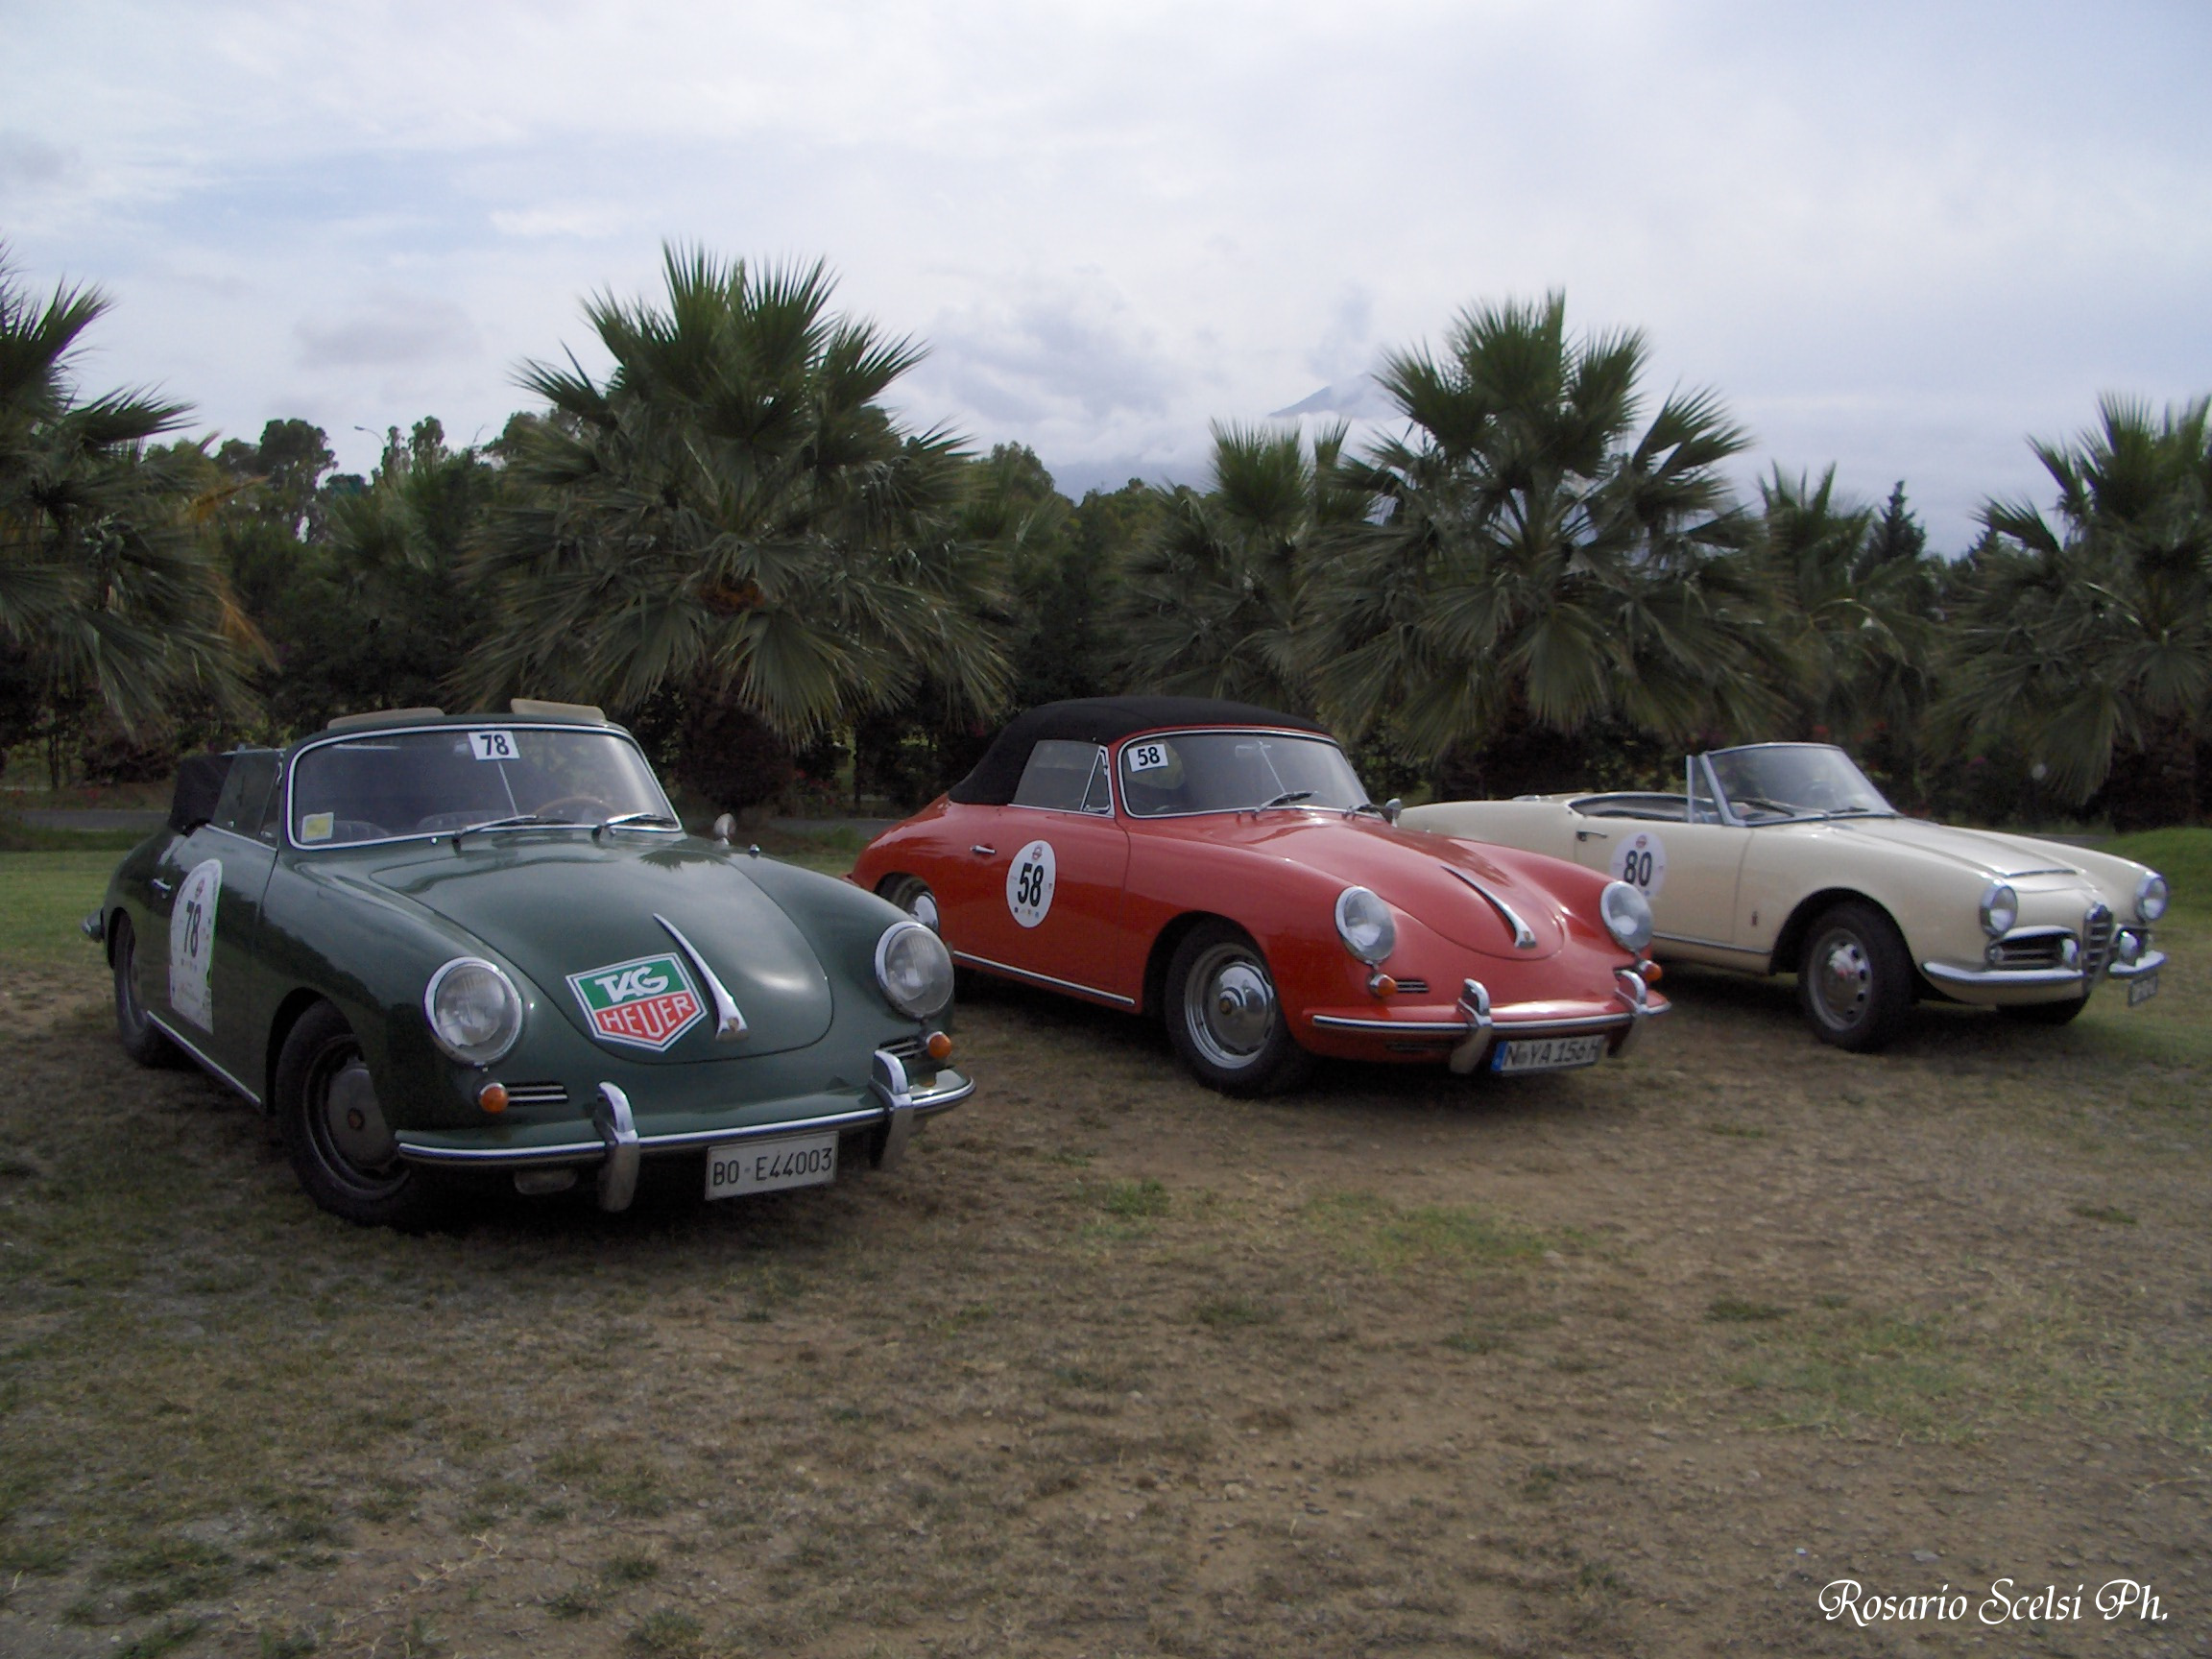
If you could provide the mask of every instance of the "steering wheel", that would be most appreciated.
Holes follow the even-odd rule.
[[[541,803],[533,809],[541,820],[595,823],[613,815],[613,808],[602,799],[586,794],[575,794]],[[566,817],[563,815],[581,810],[586,814],[581,818]]]

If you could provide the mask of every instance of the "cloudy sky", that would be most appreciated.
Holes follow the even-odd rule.
[[[366,468],[383,427],[435,413],[458,440],[491,436],[523,398],[516,367],[569,349],[600,368],[578,309],[586,294],[651,291],[664,240],[755,259],[829,260],[844,305],[932,348],[900,396],[911,420],[1034,446],[1065,488],[1202,476],[1210,420],[1250,421],[1358,378],[1383,350],[1437,337],[1466,303],[1565,289],[1574,325],[1647,332],[1653,388],[1712,386],[1757,438],[1744,473],[1837,468],[1844,490],[1876,501],[1901,477],[1942,548],[1962,546],[1983,497],[2042,491],[2024,439],[2081,429],[2107,390],[2162,403],[2212,392],[2212,9],[2200,4],[1670,3],[974,0],[960,4],[237,3],[0,0],[0,234],[20,278],[95,281],[117,302],[81,371],[91,387],[149,382],[195,403],[202,427],[250,436],[275,415],[325,425],[349,467]]]

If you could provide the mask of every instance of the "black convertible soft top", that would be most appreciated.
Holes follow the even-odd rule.
[[[1007,805],[1012,799],[1036,743],[1056,739],[1108,744],[1134,733],[1175,726],[1252,725],[1326,733],[1326,729],[1312,720],[1234,701],[1182,696],[1129,696],[1061,701],[1029,709],[1017,716],[998,734],[974,770],[947,792],[952,802],[971,805]]]

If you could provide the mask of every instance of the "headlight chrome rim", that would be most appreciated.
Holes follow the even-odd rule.
[[[949,951],[935,931],[909,918],[902,918],[889,926],[879,938],[875,952],[875,971],[879,990],[895,1010],[911,1019],[926,1020],[945,1011],[953,998],[952,962]],[[899,985],[906,972],[894,955],[919,950],[923,954],[911,995],[902,995]]]
[[[432,975],[423,995],[423,1007],[430,1033],[441,1050],[456,1061],[479,1070],[493,1065],[510,1053],[519,1038],[524,1022],[524,1002],[513,980],[498,965],[479,957],[466,956],[448,961]],[[502,996],[498,1022],[489,1039],[472,1043],[447,1031],[441,1014],[441,996],[464,971],[487,975]]]
[[[1992,882],[1982,895],[1978,911],[1980,923],[1986,935],[1993,939],[2002,937],[2018,923],[2019,903],[2015,890],[2005,882]]]
[[[1617,880],[1607,883],[1600,896],[1600,916],[1609,934],[1622,948],[1632,952],[1644,950],[1653,938],[1654,923],[1648,900],[1639,888],[1627,882]]]
[[[1395,950],[1395,920],[1388,904],[1370,889],[1356,885],[1343,888],[1334,903],[1334,921],[1340,939],[1349,952],[1371,967],[1379,967]]]
[[[2163,875],[2153,871],[2147,873],[2138,882],[2134,897],[2134,905],[2137,920],[2149,924],[2160,920],[2167,910],[2170,901],[2170,888]]]

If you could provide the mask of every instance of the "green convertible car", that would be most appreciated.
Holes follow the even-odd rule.
[[[589,708],[517,700],[510,715],[446,716],[434,709],[351,716],[291,747],[188,758],[166,828],[124,858],[85,933],[107,948],[123,1049],[148,1066],[188,1057],[269,1114],[309,1195],[353,1222],[413,1227],[428,1222],[461,1171],[496,1171],[529,1193],[562,1192],[589,1176],[606,1210],[629,1206],[642,1157],[688,1157],[709,1199],[828,1181],[854,1155],[895,1164],[917,1119],[966,1099],[974,1086],[948,1064],[951,962],[936,936],[890,904],[844,882],[684,833],[636,740]]]

